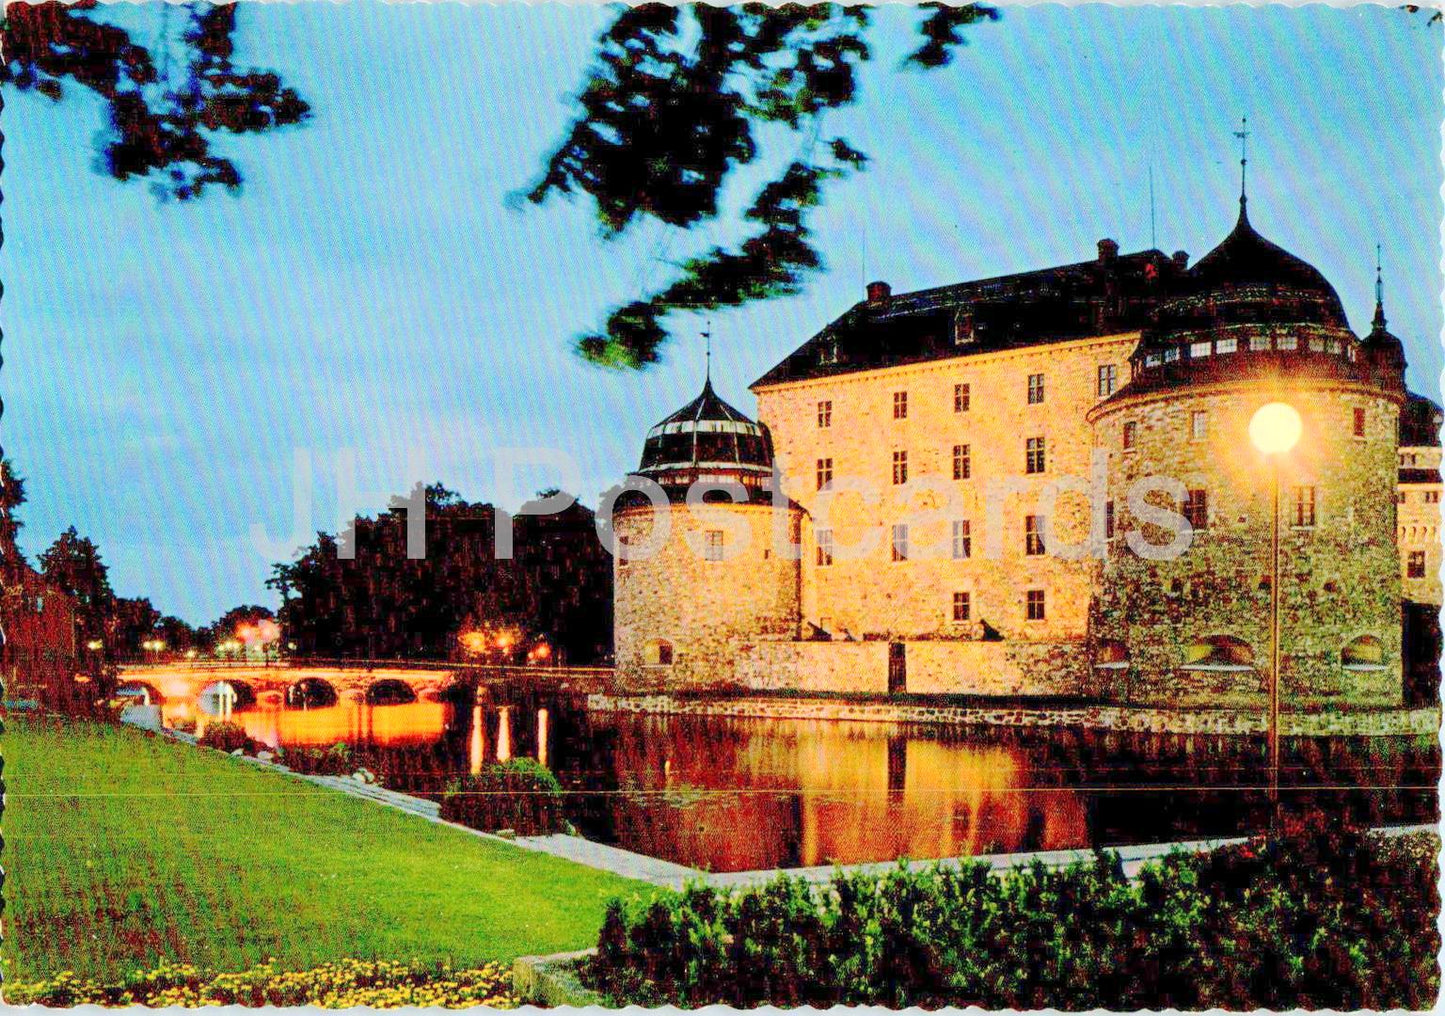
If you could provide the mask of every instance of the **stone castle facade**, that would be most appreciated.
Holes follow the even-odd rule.
[[[1401,703],[1401,603],[1439,603],[1439,407],[1405,390],[1403,344],[1386,330],[1381,292],[1372,329],[1361,339],[1350,330],[1336,292],[1317,270],[1257,234],[1242,204],[1236,229],[1197,264],[1153,250],[1124,255],[1107,239],[1089,262],[895,296],[884,283],[754,383],[758,422],[723,402],[711,388],[649,432],[641,466],[616,511],[615,651],[619,685],[631,689],[731,688],[1090,698],[1135,705],[1260,704],[1271,658],[1272,510],[1278,479],[1281,692],[1295,705]],[[1302,437],[1292,450],[1269,458],[1250,443],[1249,424],[1262,404],[1283,401],[1298,411]],[[1182,553],[1156,553],[1182,536]]]

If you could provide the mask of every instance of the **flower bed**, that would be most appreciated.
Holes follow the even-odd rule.
[[[314,1005],[328,1008],[426,1006],[512,1008],[518,1001],[511,993],[509,974],[497,963],[463,971],[379,961],[345,960],[302,971],[280,971],[270,961],[237,973],[216,973],[181,964],[165,965],[106,984],[64,972],[42,982],[5,984],[5,1001],[11,1005],[36,1004],[61,1007],[89,1004],[109,1006],[138,1004],[147,1006],[258,1005],[289,1006]]]
[[[1099,854],[1093,863],[1048,871],[1041,865],[1000,876],[978,863],[956,869],[899,867],[882,876],[840,873],[821,889],[787,876],[761,887],[731,892],[699,886],[610,907],[587,980],[613,1003],[657,1004],[971,1006],[993,1009],[1290,1008],[1433,1008],[1439,986],[1437,836],[1384,840],[1318,826],[1201,855],[1172,855],[1129,880],[1115,855]]]

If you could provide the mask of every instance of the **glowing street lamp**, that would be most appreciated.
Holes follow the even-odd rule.
[[[1248,428],[1251,441],[1270,461],[1272,477],[1271,603],[1271,661],[1267,733],[1269,760],[1270,797],[1273,822],[1278,825],[1280,647],[1280,584],[1279,460],[1297,445],[1303,433],[1302,421],[1297,409],[1284,402],[1271,402],[1259,408],[1252,417]]]

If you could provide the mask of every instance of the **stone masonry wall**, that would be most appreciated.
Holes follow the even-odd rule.
[[[1248,438],[1248,421],[1260,405],[1283,397],[1300,411],[1305,433],[1298,447],[1280,462],[1282,699],[1294,706],[1325,703],[1398,704],[1401,700],[1400,574],[1394,534],[1397,404],[1378,390],[1344,383],[1295,381],[1286,392],[1246,383],[1185,389],[1108,406],[1096,417],[1096,441],[1108,451],[1110,496],[1115,499],[1118,534],[1110,546],[1090,635],[1096,653],[1110,641],[1127,647],[1127,666],[1095,671],[1104,695],[1128,703],[1255,706],[1264,700],[1270,657],[1270,467]],[[1172,476],[1188,487],[1208,491],[1208,526],[1179,558],[1168,561],[1147,561],[1128,548],[1124,533],[1139,526],[1125,496],[1131,482],[1148,475]],[[1253,653],[1254,667],[1184,668],[1190,647],[1213,635],[1242,639]],[[1384,663],[1373,670],[1342,666],[1341,650],[1360,635],[1380,640]],[[1315,525],[1293,526],[1295,487],[1315,488]],[[1366,410],[1366,434],[1353,436],[1354,409]],[[1134,448],[1123,450],[1124,424],[1134,424]],[[1194,438],[1194,413],[1203,413],[1205,434]]]
[[[732,683],[733,657],[738,643],[759,639],[795,639],[798,632],[798,560],[786,551],[787,542],[797,542],[800,519],[797,509],[774,510],[768,505],[672,505],[661,515],[669,529],[653,553],[646,552],[655,521],[650,507],[618,512],[613,521],[618,536],[637,557],[614,559],[614,614],[616,677],[620,688],[694,687]],[[722,532],[722,560],[708,560],[704,551],[707,532]],[[659,663],[658,643],[671,645],[672,664]]]

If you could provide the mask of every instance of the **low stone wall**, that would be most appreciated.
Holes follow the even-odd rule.
[[[717,699],[696,699],[659,695],[623,696],[596,694],[587,696],[589,712],[627,712],[783,719],[818,719],[979,726],[1069,727],[1133,732],[1214,735],[1260,734],[1267,728],[1263,711],[1193,710],[1094,705],[1046,707],[1016,705],[962,706],[799,698],[742,697]],[[1281,714],[1281,732],[1286,735],[1323,736],[1394,735],[1432,735],[1440,729],[1440,710],[1432,708]]]
[[[1082,642],[966,641],[907,641],[905,652],[907,676],[906,687],[909,693],[999,696],[1079,696],[1083,689],[1083,671],[1086,667],[1087,653]]]
[[[888,691],[888,643],[879,641],[857,642],[817,642],[779,641],[756,643],[740,646],[734,658],[734,682],[742,687],[763,691],[838,692],[884,694]]]

